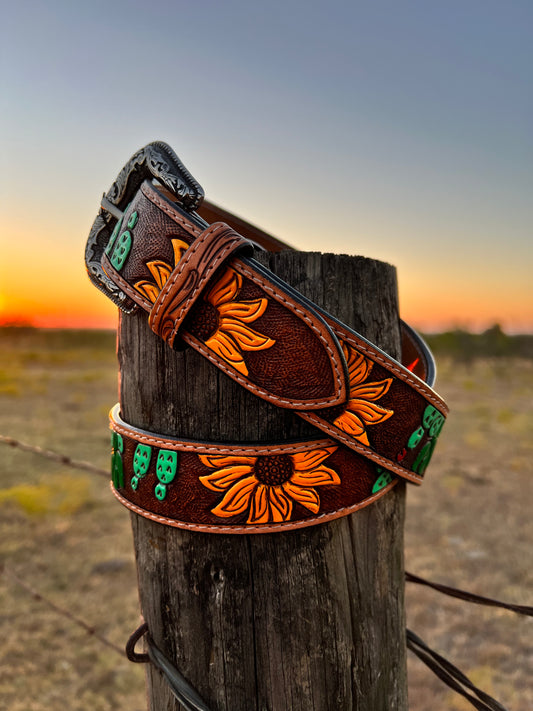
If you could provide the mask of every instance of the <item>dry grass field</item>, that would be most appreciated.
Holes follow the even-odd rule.
[[[533,476],[533,361],[523,358],[475,359],[466,364],[448,358],[440,362],[438,388],[453,409],[423,488],[409,487],[405,545],[407,570],[428,578],[512,602],[530,604],[532,584],[531,542],[533,531],[531,483]],[[54,602],[82,618],[121,647],[139,619],[129,515],[111,496],[105,479],[0,444],[0,553],[2,563]],[[0,433],[108,468],[107,412],[116,398],[116,367],[113,333],[0,330]],[[4,575],[0,577],[0,709],[8,711],[100,711],[145,709],[143,669],[126,661],[68,620],[60,617]],[[407,588],[408,626],[512,711],[533,709],[531,619],[463,603],[411,584]],[[417,660],[409,657],[410,710],[414,711],[470,709]]]

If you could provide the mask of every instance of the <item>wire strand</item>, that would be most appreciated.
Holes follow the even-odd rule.
[[[85,461],[75,460],[68,456],[53,451],[29,444],[8,436],[0,435],[0,443],[27,452],[38,455],[61,464],[74,468],[91,472],[109,478],[109,472],[90,463]]]
[[[93,627],[89,625],[83,620],[64,608],[51,601],[50,599],[40,593],[23,580],[15,573],[4,565],[0,565],[0,573],[4,575],[20,587],[32,595],[33,598],[45,604],[55,612],[63,617],[68,619],[81,628],[94,638],[103,644],[112,649],[123,657],[126,656],[125,651],[102,635]]]
[[[405,571],[405,581],[426,586],[431,588],[443,594],[468,602],[480,605],[506,609],[525,616],[533,616],[533,606],[520,605],[508,603],[487,597],[482,596],[449,586],[433,582]]]
[[[164,675],[176,699],[189,711],[209,711],[194,689],[156,646],[148,633],[148,655],[135,654],[135,642],[149,630],[145,623],[133,634],[124,650],[108,640],[83,620],[50,600],[29,585],[4,565],[0,564],[0,572],[29,593],[37,600],[44,603],[58,614],[68,619],[103,644],[132,661],[151,661]],[[506,711],[497,701],[480,690],[456,667],[429,647],[412,631],[407,630],[407,647],[443,681],[472,704],[478,711]],[[533,607],[507,603],[427,580],[405,571],[405,581],[429,587],[443,594],[476,604],[507,609],[522,615],[533,616]],[[0,435],[0,443],[43,457],[63,465],[97,474],[109,478],[108,472],[88,462],[73,459],[65,455],[20,441],[14,438]],[[467,689],[475,693],[475,697],[468,693]]]

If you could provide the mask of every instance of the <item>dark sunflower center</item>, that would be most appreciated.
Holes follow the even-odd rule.
[[[216,308],[206,301],[199,301],[195,306],[192,317],[187,320],[186,328],[192,335],[205,342],[216,332],[219,324],[219,315]]]
[[[288,455],[275,455],[266,457],[258,457],[257,461],[254,468],[254,473],[259,482],[265,485],[272,486],[277,486],[282,484],[289,480],[293,473],[293,468],[291,460]]]

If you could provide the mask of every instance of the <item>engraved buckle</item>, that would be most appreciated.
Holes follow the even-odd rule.
[[[103,195],[100,210],[92,226],[85,251],[85,261],[89,277],[95,286],[102,291],[124,312],[129,313],[136,309],[136,305],[104,272],[101,265],[101,260],[116,225],[144,180],[157,179],[172,193],[180,206],[191,212],[199,208],[204,198],[204,192],[201,186],[188,171],[174,152],[166,143],[158,141],[149,144],[135,153],[122,169],[108,192]]]

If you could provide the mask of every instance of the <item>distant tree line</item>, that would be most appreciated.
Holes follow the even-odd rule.
[[[496,324],[480,334],[473,333],[459,329],[437,334],[426,334],[424,338],[434,353],[441,356],[446,355],[458,360],[469,361],[477,358],[490,357],[516,357],[533,359],[533,334],[515,335],[509,335],[503,332],[500,325]]]
[[[470,361],[477,358],[490,357],[498,358],[513,357],[533,359],[533,334],[515,335],[507,335],[498,324],[479,334],[459,329],[436,334],[425,334],[424,338],[436,356],[448,356],[457,360]],[[115,349],[116,331],[83,329],[76,330],[64,329],[42,329],[22,324],[0,325],[0,343],[5,344],[30,340],[37,348],[40,342],[47,347],[57,349],[72,347],[80,348],[85,347],[107,349]]]

